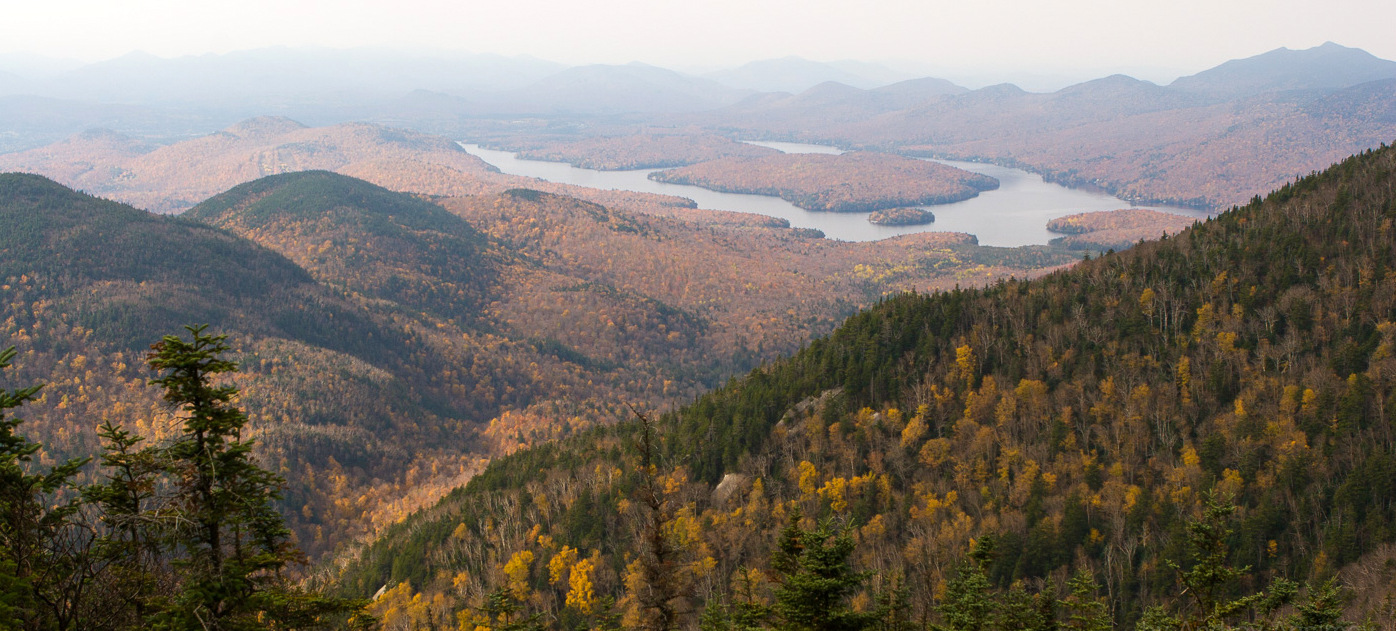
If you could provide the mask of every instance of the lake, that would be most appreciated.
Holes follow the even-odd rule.
[[[694,186],[655,182],[646,177],[657,169],[606,171],[578,168],[566,163],[520,159],[512,152],[484,149],[475,144],[460,144],[467,151],[508,174],[534,177],[547,181],[601,189],[638,191],[684,197],[694,200],[700,208],[748,212],[787,219],[792,227],[821,229],[828,238],[851,241],[872,241],[905,234],[930,231],[962,232],[976,235],[981,245],[1009,247],[1045,244],[1058,235],[1047,230],[1046,223],[1056,217],[1081,212],[1134,208],[1148,208],[1205,219],[1210,213],[1201,210],[1154,205],[1136,206],[1103,192],[1074,189],[1043,181],[1042,176],[1018,169],[979,163],[938,160],[934,161],[999,179],[1000,188],[960,202],[924,207],[935,213],[936,222],[921,226],[879,226],[867,222],[867,213],[836,213],[807,211],[777,197],[716,192]],[[788,153],[841,153],[834,147],[797,143],[750,141]]]

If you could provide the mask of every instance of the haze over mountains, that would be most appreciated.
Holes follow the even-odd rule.
[[[930,76],[887,83],[896,73],[879,66],[786,58],[695,76],[643,64],[565,67],[533,59],[475,56],[435,60],[375,53],[272,50],[171,59],[135,54],[107,62],[0,83],[0,126],[0,153],[44,146],[98,126],[159,144],[220,130],[251,116],[282,115],[311,126],[368,120],[521,150],[597,136],[633,135],[638,127],[695,126],[732,137],[801,140],[857,148],[988,161],[1027,168],[1061,183],[1098,186],[1127,199],[1218,208],[1236,203],[1396,135],[1396,63],[1331,43],[1301,51],[1282,49],[1227,63],[1163,86],[1118,74],[1047,93],[1033,93],[1005,84],[970,90]],[[1266,160],[1254,159],[1256,146],[1266,147]]]
[[[827,62],[818,62],[794,56],[777,59],[755,61],[733,68],[705,73],[705,77],[735,88],[764,92],[800,92],[822,83],[833,81],[863,89],[872,89],[900,81],[917,78],[914,74],[897,71],[879,64],[853,61]]]
[[[921,78],[865,62],[816,62],[793,57],[756,62],[698,77],[637,63],[570,67],[533,58],[486,55],[420,55],[368,50],[264,49],[166,59],[139,52],[71,69],[63,62],[18,58],[0,66],[0,111],[6,114],[0,134],[50,137],[64,128],[70,134],[107,121],[118,131],[173,137],[197,127],[209,132],[250,116],[273,114],[288,115],[311,124],[394,117],[411,120],[411,102],[401,99],[417,91],[448,95],[452,113],[465,118],[505,115],[575,115],[655,114],[709,110],[733,104],[755,93],[786,92],[810,99],[826,99],[830,81],[860,91],[872,91],[873,110],[906,109],[932,98],[965,90],[948,82]],[[1396,76],[1396,64],[1332,43],[1304,51],[1277,50],[1179,79],[1170,88],[1222,101],[1279,90],[1335,89]],[[76,102],[46,105],[43,113],[34,112],[33,97]]]
[[[1039,93],[1008,83],[973,88],[872,63],[778,58],[698,74],[638,63],[571,66],[525,57],[276,49],[166,59],[138,53],[94,65],[0,56],[0,348],[19,348],[0,385],[0,413],[13,383],[48,383],[24,408],[24,433],[45,445],[31,464],[0,449],[0,484],[19,469],[102,453],[93,425],[108,420],[159,443],[178,417],[149,386],[145,348],[191,321],[228,335],[256,455],[287,482],[277,506],[329,589],[369,597],[382,629],[693,628],[709,629],[831,627],[805,622],[849,609],[843,628],[928,629],[1205,628],[1264,621],[1273,612],[1189,602],[1181,568],[1203,566],[1188,550],[1216,497],[1236,505],[1237,533],[1208,552],[1256,570],[1218,592],[1239,598],[1272,583],[1265,603],[1321,602],[1326,577],[1367,577],[1362,599],[1386,598],[1385,618],[1396,620],[1396,204],[1396,63],[1332,43],[1241,58],[1163,85],[1118,73]],[[857,243],[801,225],[806,214],[858,222],[874,208],[907,217],[940,202],[924,231]],[[996,226],[1041,222],[1063,236],[1049,244],[988,248],[952,220],[961,211]],[[806,615],[786,605],[813,557],[832,542],[822,562],[850,580]],[[59,567],[0,544],[0,629],[35,567]],[[698,208],[711,190],[804,210],[788,216],[753,203],[750,213]],[[1208,210],[1187,216],[1119,207],[1103,190],[1133,202],[1172,202]],[[614,174],[549,164],[525,178],[503,150]],[[1003,194],[1002,207],[952,203]],[[804,534],[823,521],[848,535]],[[978,620],[959,615],[978,589]],[[94,465],[75,474],[82,484],[102,479]],[[137,496],[128,516],[160,507]],[[624,420],[652,409],[654,426]],[[94,514],[84,533],[109,532]],[[1073,194],[1056,206],[1044,191]]]

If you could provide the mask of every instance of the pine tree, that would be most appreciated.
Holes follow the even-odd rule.
[[[507,588],[501,587],[491,592],[477,610],[479,621],[494,631],[542,631],[541,614],[535,613],[525,613],[525,603],[521,602],[517,594]]]
[[[685,603],[692,589],[691,583],[681,570],[685,550],[674,542],[667,532],[674,519],[674,508],[671,501],[667,498],[659,479],[653,422],[646,416],[631,406],[632,411],[641,425],[640,441],[638,445],[640,478],[636,491],[638,513],[638,537],[640,546],[638,558],[644,579],[642,588],[635,596],[643,617],[641,628],[654,631],[668,631],[677,627],[689,613]]]
[[[1037,625],[1033,631],[1056,631],[1060,628],[1057,619],[1057,608],[1056,587],[1050,576],[1036,598],[1037,608]]]
[[[1186,571],[1174,564],[1185,593],[1189,595],[1192,604],[1190,613],[1179,619],[1157,611],[1147,611],[1140,623],[1140,629],[1227,629],[1230,623],[1246,614],[1267,624],[1276,611],[1289,602],[1297,591],[1297,585],[1283,578],[1272,581],[1268,592],[1258,592],[1237,598],[1231,597],[1236,584],[1249,573],[1249,566],[1238,568],[1229,565],[1230,549],[1227,542],[1232,533],[1229,522],[1237,507],[1210,491],[1204,497],[1203,517],[1187,525],[1189,543],[1193,551],[1193,566]]]
[[[10,631],[20,629],[23,622],[22,616],[28,595],[28,586],[17,574],[15,563],[8,558],[0,559],[0,631]]]
[[[247,417],[233,402],[238,390],[231,386],[214,384],[219,375],[235,372],[237,365],[220,357],[227,351],[226,336],[206,335],[204,326],[190,326],[191,340],[169,334],[153,346],[147,362],[162,375],[150,382],[165,389],[164,400],[184,417],[180,437],[162,449],[163,466],[178,493],[166,543],[173,555],[178,587],[153,618],[157,628],[219,630],[316,627],[328,618],[355,612],[356,604],[292,590],[282,574],[288,564],[302,560],[281,517],[271,503],[281,497],[282,478],[260,467],[252,456],[253,441],[242,436]]]
[[[897,576],[893,576],[888,578],[884,587],[880,591],[877,612],[880,618],[874,628],[880,631],[909,631],[916,627],[911,619],[912,613],[910,597],[910,590],[905,580]]]
[[[175,516],[155,503],[159,500],[157,492],[164,463],[159,448],[139,446],[145,440],[108,421],[98,428],[98,435],[105,443],[100,462],[107,481],[83,488],[83,500],[99,510],[106,530],[98,540],[97,554],[110,563],[112,595],[136,622],[153,613],[152,602],[170,587],[170,575],[164,570],[158,537],[161,523]]]
[[[757,599],[754,576],[758,571],[747,568],[739,568],[738,573],[739,590],[733,597],[730,605],[720,598],[713,598],[709,600],[699,622],[701,631],[750,631],[765,628],[773,614],[772,608]]]
[[[1343,610],[1341,589],[1334,577],[1317,586],[1310,586],[1307,602],[1296,605],[1297,612],[1292,619],[1291,624],[1298,631],[1341,631],[1352,626],[1342,621]]]
[[[1074,631],[1110,631],[1112,625],[1108,609],[1104,601],[1096,596],[1099,586],[1089,570],[1081,569],[1068,581],[1069,597],[1060,603],[1068,615],[1064,628]]]
[[[986,570],[994,552],[995,543],[992,537],[986,536],[974,543],[968,556],[961,565],[956,576],[947,582],[945,593],[938,608],[943,622],[943,628],[949,631],[980,631],[988,627],[994,608],[990,584]]]
[[[804,631],[852,631],[871,627],[879,617],[876,612],[854,612],[845,601],[869,578],[869,573],[855,571],[849,560],[855,546],[848,528],[835,529],[829,521],[822,521],[812,532],[800,528],[801,513],[793,510],[789,522],[782,533],[779,546],[773,555],[772,568],[779,573],[772,611],[781,623],[779,628]]]

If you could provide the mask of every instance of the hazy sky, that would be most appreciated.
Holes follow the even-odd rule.
[[[715,67],[793,54],[813,59],[907,60],[942,69],[1088,74],[1101,69],[1137,69],[1147,79],[1194,72],[1231,58],[1248,56],[1279,47],[1306,48],[1331,40],[1396,60],[1396,3],[1389,0],[681,0],[65,0],[6,1],[0,14],[0,53],[28,52],[93,61],[141,50],[167,57],[275,46],[374,47],[433,49],[529,55],[569,63],[620,63],[638,60],[674,67]]]

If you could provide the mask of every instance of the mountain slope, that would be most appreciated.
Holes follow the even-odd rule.
[[[1360,49],[1350,48],[1329,42],[1303,51],[1281,48],[1248,58],[1229,61],[1200,73],[1175,80],[1169,87],[1228,100],[1270,92],[1290,90],[1340,89],[1372,81],[1396,78],[1396,61],[1382,60]]]
[[[21,347],[19,379],[48,382],[47,396],[30,409],[26,431],[46,445],[45,458],[89,455],[97,451],[92,419],[112,419],[148,436],[161,436],[169,417],[155,392],[145,387],[144,348],[187,323],[206,323],[231,338],[244,371],[236,378],[265,462],[288,477],[287,514],[306,551],[317,556],[381,526],[468,477],[480,457],[607,418],[601,402],[657,398],[676,373],[640,374],[655,362],[621,366],[589,357],[533,328],[511,326],[490,316],[487,304],[557,286],[562,296],[596,293],[597,299],[574,299],[572,305],[588,322],[566,333],[608,327],[590,308],[622,323],[616,346],[634,340],[636,323],[648,327],[640,334],[679,340],[688,330],[663,305],[619,294],[600,284],[568,293],[583,281],[563,274],[547,273],[499,248],[463,220],[433,204],[336,174],[310,171],[258,180],[216,197],[186,218],[164,217],[77,193],[36,175],[0,175],[0,279],[7,297],[0,311],[0,337]],[[708,370],[720,370],[728,356],[698,358]],[[190,219],[221,223],[226,231]]]
[[[434,204],[327,171],[309,171],[266,177],[214,196],[185,213],[182,217],[214,225],[265,243],[274,240],[284,244],[317,240],[330,245],[311,251],[284,246],[278,248],[322,282],[375,298],[430,311],[444,318],[472,319],[498,275],[497,265],[484,256],[485,237],[460,218]]]
[[[241,122],[216,133],[140,152],[83,134],[55,146],[0,156],[0,169],[34,172],[56,178],[64,183],[157,212],[178,212],[236,185],[268,175],[314,169],[376,173],[392,176],[406,170],[419,175],[430,167],[477,178],[486,177],[495,170],[445,138],[359,123],[313,128],[283,117],[259,117]]]
[[[1304,51],[1283,51],[1232,62],[1164,87],[1118,75],[1070,86],[1049,94],[1028,93],[1012,85],[991,86],[960,94],[944,94],[922,99],[875,98],[884,88],[862,94],[814,89],[798,96],[760,95],[721,110],[694,115],[692,121],[710,128],[774,139],[799,140],[916,155],[988,161],[1028,169],[1067,185],[1099,187],[1130,201],[1224,208],[1278,187],[1295,177],[1396,138],[1395,82],[1389,79],[1396,62],[1381,60],[1359,50],[1328,45]],[[1256,147],[1264,147],[1264,159],[1257,158]]]
[[[189,322],[224,318],[240,303],[253,306],[270,324],[285,307],[276,307],[290,295],[313,289],[313,280],[293,263],[265,249],[193,222],[163,220],[135,209],[75,193],[41,176],[6,174],[0,177],[0,195],[5,229],[0,236],[0,278],[32,277],[46,279],[39,295],[59,299],[65,313],[76,316],[77,323],[93,328],[100,339],[125,343],[137,332],[167,330]],[[159,306],[139,299],[121,297],[121,286],[138,296],[154,287],[182,296]],[[78,288],[99,288],[106,298],[91,302],[73,297]],[[107,310],[122,310],[122,317],[112,318]]]
[[[1173,602],[1179,591],[1170,562],[1187,564],[1184,526],[1212,490],[1241,505],[1230,547],[1236,565],[1252,565],[1262,576],[1323,577],[1395,538],[1396,427],[1390,409],[1396,393],[1396,195],[1396,148],[1359,155],[1165,241],[1146,244],[1038,280],[1005,282],[987,289],[900,296],[862,313],[793,357],[763,367],[663,419],[659,483],[675,531],[676,561],[696,569],[679,575],[706,587],[707,603],[771,595],[767,583],[741,588],[740,567],[764,568],[789,512],[853,523],[856,566],[905,579],[914,619],[934,618],[939,597],[972,539],[993,534],[999,543],[988,569],[992,583],[1062,584],[1075,567],[1093,571],[1119,624],[1132,625],[1147,604]],[[645,527],[634,424],[601,431],[502,458],[442,503],[388,532],[337,579],[350,591],[364,594],[404,581],[438,612],[475,603],[506,580],[532,609],[562,621],[580,615],[550,583],[567,571],[587,571],[597,596],[614,595],[625,612],[642,598],[637,538]],[[394,609],[396,620],[431,618],[431,613]]]
[[[49,383],[47,393],[30,412],[26,432],[45,443],[46,459],[95,454],[94,419],[111,419],[147,436],[162,436],[171,414],[145,384],[144,351],[163,334],[176,332],[184,324],[205,323],[232,338],[244,371],[237,378],[264,457],[291,479],[286,502],[297,509],[290,518],[306,549],[316,555],[372,523],[370,498],[400,483],[407,462],[456,461],[470,439],[456,418],[442,413],[440,387],[411,368],[445,361],[418,332],[319,283],[303,269],[275,252],[222,230],[187,220],[159,216],[75,192],[36,175],[2,174],[0,182],[0,273],[7,299],[0,314],[0,338],[21,347],[18,378]],[[339,524],[324,508],[342,500],[345,492],[366,500],[354,514],[363,525]],[[432,445],[436,448],[407,455],[400,445]],[[335,487],[314,475],[332,469]]]
[[[648,407],[671,405],[799,345],[886,291],[983,281],[1071,261],[1074,253],[1041,248],[1017,253],[975,248],[966,235],[920,235],[871,244],[832,242],[766,223],[722,223],[641,215],[528,188],[433,202],[332,173],[314,171],[269,176],[221,193],[180,218],[160,216],[74,192],[37,175],[7,174],[0,202],[0,292],[0,338],[21,347],[19,380],[50,382],[45,398],[28,411],[34,438],[49,446],[46,458],[88,455],[96,450],[93,419],[114,419],[155,437],[168,427],[169,414],[146,384],[143,348],[186,323],[205,323],[230,336],[244,370],[236,377],[265,461],[290,479],[284,509],[305,550],[317,557],[396,520],[469,478],[485,459],[615,419],[621,401]],[[290,122],[271,120],[242,125],[209,142],[238,144],[240,139],[305,133]]]

